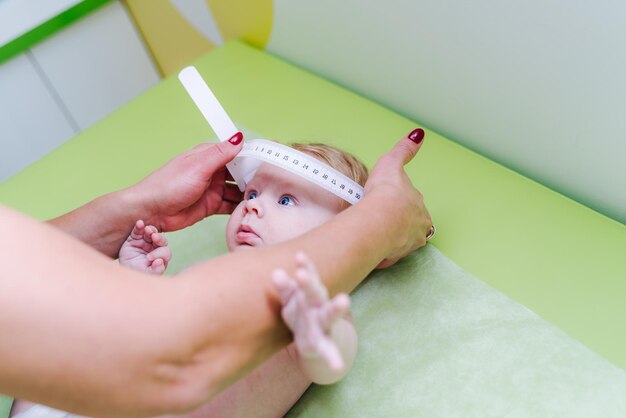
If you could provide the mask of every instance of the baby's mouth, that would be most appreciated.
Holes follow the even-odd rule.
[[[246,244],[252,246],[259,243],[260,237],[253,228],[248,225],[241,225],[237,231],[236,236],[238,241],[242,244]]]

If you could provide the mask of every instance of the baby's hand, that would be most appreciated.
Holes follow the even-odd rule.
[[[275,270],[272,275],[273,281],[277,288],[283,306],[281,313],[283,319],[294,335],[294,340],[299,353],[304,358],[322,357],[332,370],[340,370],[344,368],[344,361],[336,344],[330,335],[333,324],[340,318],[348,313],[350,302],[349,295],[342,293],[329,300],[327,290],[321,281],[313,263],[304,253],[298,253],[296,257],[297,267],[295,281],[283,270]]]
[[[165,236],[159,233],[156,227],[151,225],[145,226],[143,220],[138,220],[129,236],[122,246],[119,253],[119,263],[137,270],[155,274],[163,274],[172,255]]]

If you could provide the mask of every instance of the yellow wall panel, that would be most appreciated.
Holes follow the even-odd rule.
[[[207,0],[221,30],[225,40],[240,39],[259,48],[264,48],[268,41],[271,33],[272,25],[272,16],[273,12],[271,0]]]
[[[127,5],[147,43],[163,75],[168,76],[175,73],[195,59],[212,49],[215,45],[200,31],[190,23],[174,4],[171,0],[126,0]],[[209,8],[210,13],[214,19],[223,40],[240,39],[260,48],[264,48],[270,38],[272,23],[272,0],[205,0],[204,5]]]

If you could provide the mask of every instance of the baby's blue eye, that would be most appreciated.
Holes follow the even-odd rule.
[[[295,204],[294,200],[291,196],[285,195],[280,198],[278,202],[281,205],[290,206]]]
[[[248,195],[247,200],[249,200],[257,198],[257,193],[255,192],[250,192]]]

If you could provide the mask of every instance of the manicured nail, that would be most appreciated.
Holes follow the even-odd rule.
[[[418,128],[412,131],[408,136],[409,139],[417,144],[421,143],[425,135],[424,129]]]
[[[238,132],[232,136],[228,141],[229,142],[234,145],[238,145],[243,139],[243,134],[240,132]]]

